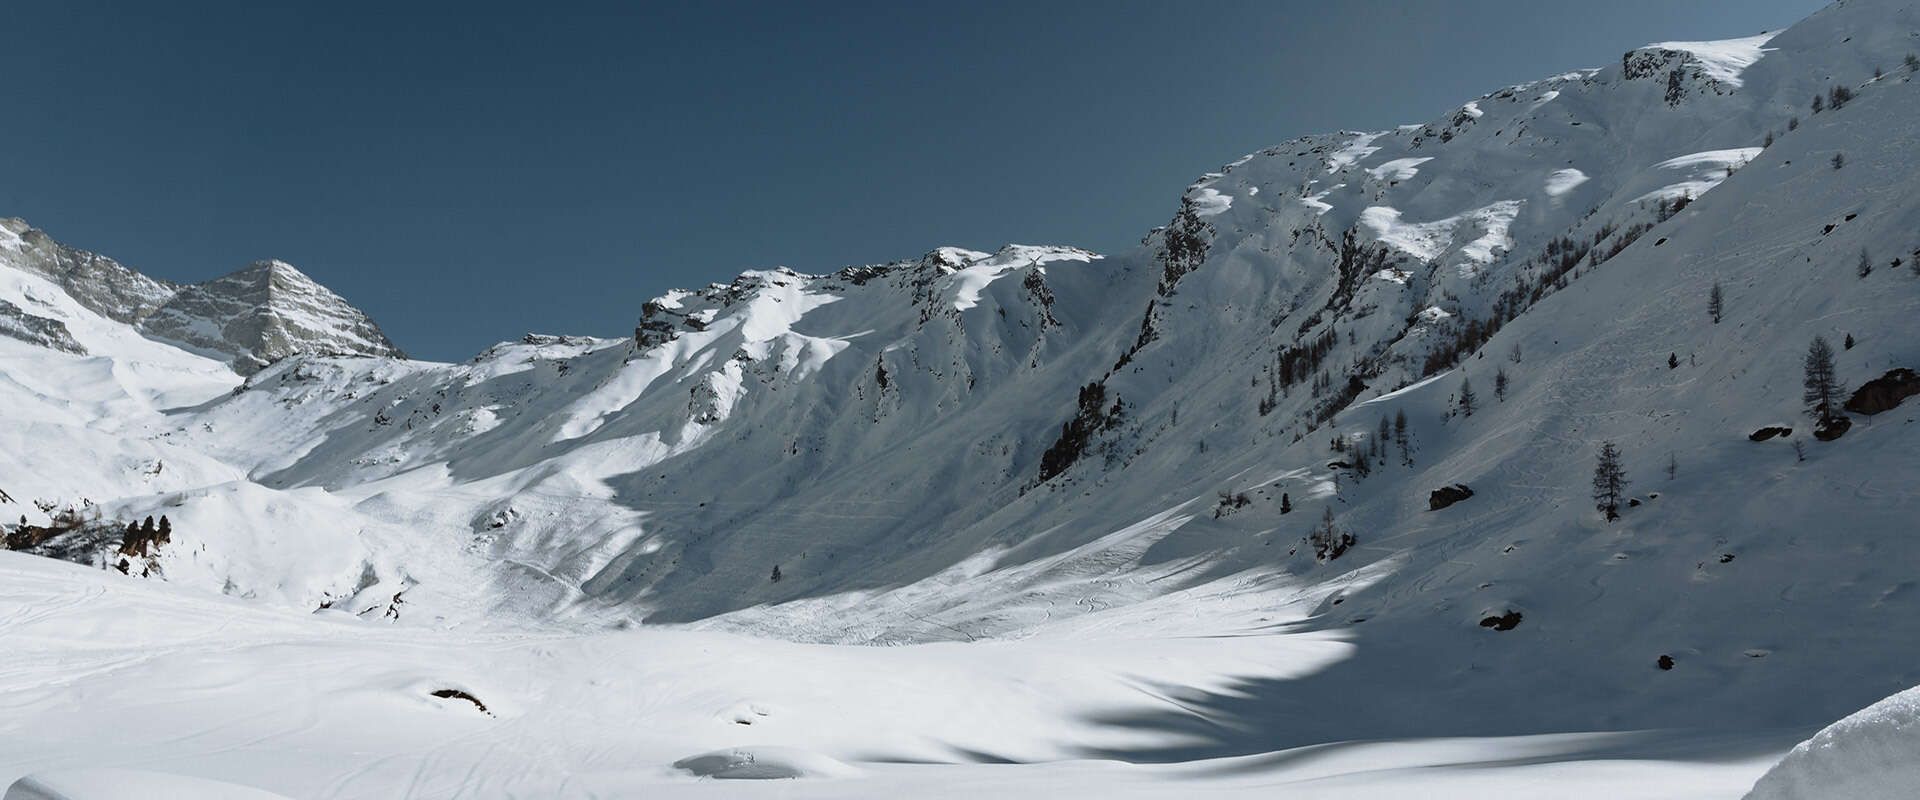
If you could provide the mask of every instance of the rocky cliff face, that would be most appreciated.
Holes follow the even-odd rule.
[[[9,266],[52,281],[83,307],[109,319],[132,325],[144,335],[227,360],[238,373],[249,374],[276,360],[299,353],[399,357],[404,355],[379,329],[369,317],[289,264],[263,260],[233,273],[198,284],[181,285],[151,278],[104,256],[64,245],[19,218],[0,219],[0,266]],[[10,328],[23,329],[28,323],[16,321]]]
[[[368,316],[290,265],[279,261],[258,261],[241,270],[206,282],[181,287],[167,302],[139,321],[140,329],[151,336],[231,356],[237,370],[247,375],[281,358],[300,353],[402,357],[401,351],[386,337]]]

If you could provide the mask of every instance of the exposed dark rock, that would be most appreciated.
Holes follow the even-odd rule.
[[[1792,428],[1783,426],[1770,426],[1760,428],[1749,435],[1749,439],[1756,442],[1765,441],[1775,437],[1786,437],[1792,435]]]
[[[1909,368],[1896,368],[1875,379],[1868,381],[1860,386],[1844,404],[1845,411],[1869,415],[1880,413],[1897,407],[1905,398],[1920,394],[1920,374]]]
[[[1819,441],[1831,441],[1836,440],[1845,434],[1851,427],[1851,421],[1844,416],[1835,416],[1823,420],[1815,426],[1813,434]]]
[[[1658,657],[1656,664],[1659,669],[1665,671],[1674,669],[1675,660],[1669,655],[1663,654]]]
[[[1486,617],[1479,622],[1480,626],[1498,631],[1509,631],[1518,626],[1522,620],[1522,613],[1510,610],[1501,615]]]
[[[436,690],[430,693],[435,698],[463,700],[470,703],[481,712],[491,715],[484,703],[472,694],[462,690],[449,688]]]
[[[1474,492],[1466,484],[1455,484],[1431,491],[1429,498],[1429,510],[1440,510],[1473,496]]]

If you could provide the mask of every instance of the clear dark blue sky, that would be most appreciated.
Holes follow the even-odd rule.
[[[1169,216],[1191,179],[1240,155],[1300,134],[1421,122],[1496,87],[1606,62],[1649,40],[1736,37],[1786,25],[1823,5],[1816,0],[1623,0],[1564,2],[1060,2],[671,4],[620,3],[126,2],[23,0],[0,11],[5,114],[0,124],[0,216],[22,216],[61,239],[169,280],[202,280],[269,256],[291,261],[371,313],[402,347],[423,358],[458,359],[526,331],[624,335],[644,300],[668,288],[728,280],[741,269],[785,264],[807,272],[913,256],[944,243],[989,250],[1008,241],[1122,249]]]

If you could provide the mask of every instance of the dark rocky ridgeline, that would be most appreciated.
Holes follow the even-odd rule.
[[[1767,426],[1756,430],[1748,436],[1751,441],[1758,442],[1765,441],[1777,437],[1786,437],[1791,436],[1793,428],[1785,426]]]

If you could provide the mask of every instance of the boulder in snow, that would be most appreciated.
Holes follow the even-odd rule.
[[[1920,393],[1920,374],[1909,368],[1896,368],[1875,379],[1862,384],[1845,403],[1844,408],[1849,412],[1870,415],[1880,413],[1896,407],[1906,398]]]
[[[1474,492],[1466,484],[1454,484],[1431,492],[1429,498],[1429,510],[1440,510],[1473,496]]]

